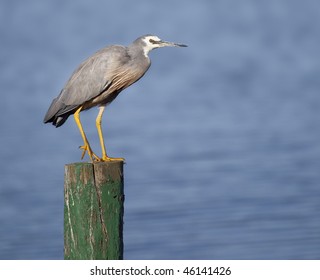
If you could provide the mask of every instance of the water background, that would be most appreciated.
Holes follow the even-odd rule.
[[[100,0],[80,1],[5,0],[0,2],[0,130],[0,259],[63,259],[63,180],[64,164],[79,161],[81,152],[77,147],[83,143],[72,117],[59,129],[41,122],[52,99],[57,95],[76,66],[92,53],[108,44],[128,44],[140,35],[152,33],[166,40],[189,44],[188,49],[167,48],[151,52],[152,66],[143,79],[122,93],[107,109],[103,119],[103,127],[110,156],[126,157],[125,176],[125,193],[124,258],[129,259],[320,259],[320,3],[316,0],[299,0],[239,1],[234,0],[198,1],[104,1]],[[95,151],[99,152],[98,139],[94,123],[97,108],[82,114],[82,120],[89,139]]]

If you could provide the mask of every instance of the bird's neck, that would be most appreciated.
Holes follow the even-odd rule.
[[[133,58],[137,58],[141,59],[142,56],[146,57],[149,61],[149,57],[148,55],[149,53],[152,49],[145,46],[141,48],[140,46],[130,46],[128,49],[128,51],[129,55]]]

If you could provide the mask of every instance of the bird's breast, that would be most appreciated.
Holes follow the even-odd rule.
[[[103,92],[98,96],[91,101],[93,106],[101,104],[106,104],[112,102],[117,96],[120,92],[134,83],[140,79],[145,73],[149,69],[149,65],[146,67],[133,69],[132,67],[122,67],[115,70],[112,74],[108,73],[108,80],[110,80],[109,84]]]

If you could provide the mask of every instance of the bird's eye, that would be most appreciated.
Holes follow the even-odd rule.
[[[158,42],[152,39],[149,39],[149,42],[153,44],[157,44]]]

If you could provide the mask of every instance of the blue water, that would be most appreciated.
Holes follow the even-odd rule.
[[[1,136],[0,141],[0,259],[63,259],[63,180],[64,164],[80,160],[81,137],[71,117],[59,130],[41,122],[52,99],[57,95],[75,67],[84,59],[100,48],[111,43],[128,44],[141,34],[152,33],[166,40],[189,44],[188,48],[179,49],[171,48],[156,50],[150,54],[153,64],[143,79],[122,93],[106,110],[103,123],[108,152],[112,156],[126,158],[125,175],[125,195],[124,255],[126,259],[320,259],[320,253],[320,35],[320,1],[271,0],[267,1],[234,0],[200,1],[77,1],[0,1],[0,84],[1,88],[0,119]],[[84,126],[94,150],[100,152],[94,123],[97,109],[81,114]]]

